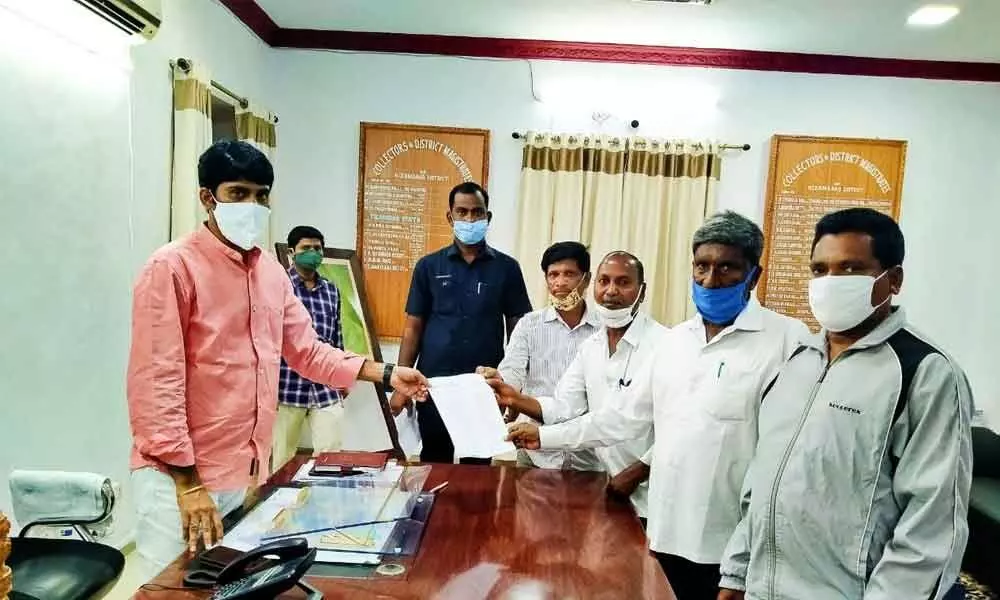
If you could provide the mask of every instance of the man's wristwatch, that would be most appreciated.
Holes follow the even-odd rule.
[[[382,381],[384,386],[386,390],[391,392],[394,391],[391,384],[391,380],[392,374],[395,368],[395,365],[391,363],[385,363],[384,365]]]

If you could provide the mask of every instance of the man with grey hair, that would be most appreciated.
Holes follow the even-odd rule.
[[[740,519],[741,486],[756,444],[758,407],[763,393],[784,362],[809,334],[805,324],[761,307],[752,294],[759,278],[764,235],[756,224],[735,212],[723,212],[708,219],[693,237],[692,295],[698,314],[671,330],[660,347],[659,368],[647,371],[647,383],[622,390],[613,403],[565,423],[535,427],[521,423],[511,428],[510,437],[521,448],[583,448],[612,444],[649,433],[650,427],[655,431],[651,465],[647,537],[679,600],[714,599],[719,590],[719,567],[726,545]]]

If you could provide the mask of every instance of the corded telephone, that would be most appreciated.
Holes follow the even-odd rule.
[[[184,578],[185,585],[192,587],[216,587],[210,600],[270,600],[297,585],[308,593],[311,600],[317,600],[324,596],[300,580],[315,560],[316,550],[310,549],[304,538],[293,538],[269,543],[237,556],[219,571],[200,569],[189,571]]]

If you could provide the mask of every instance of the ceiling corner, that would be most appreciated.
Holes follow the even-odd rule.
[[[273,45],[274,40],[280,29],[278,25],[262,7],[254,0],[219,0],[234,16],[249,28],[264,42],[269,45]]]

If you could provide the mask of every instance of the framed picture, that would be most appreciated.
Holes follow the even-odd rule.
[[[341,298],[341,312],[340,317],[345,349],[378,362],[382,362],[381,352],[370,317],[360,261],[355,250],[324,248],[324,261],[317,271],[320,275],[337,287]],[[343,447],[348,450],[377,451],[389,450],[400,460],[406,459],[398,440],[397,428],[388,403],[384,386],[380,383],[358,381],[344,400]],[[286,269],[290,268],[290,253],[287,243],[275,243],[277,258]]]

